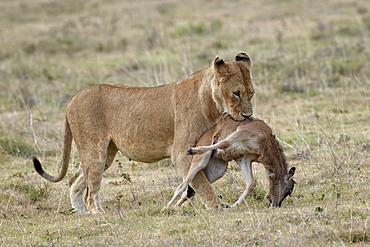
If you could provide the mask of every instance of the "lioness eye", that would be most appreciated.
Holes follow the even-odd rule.
[[[250,97],[251,98],[254,96],[255,92],[251,92]]]
[[[240,98],[240,92],[235,92],[233,93],[235,97]]]

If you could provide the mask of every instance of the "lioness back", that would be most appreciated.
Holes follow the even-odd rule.
[[[131,87],[109,84],[98,85],[92,86],[78,93],[69,104],[67,110],[67,118],[70,124],[73,137],[86,134],[92,140],[82,145],[90,145],[97,142],[96,138],[104,137],[114,142],[119,150],[127,157],[136,161],[149,163],[158,161],[171,156],[171,150],[168,148],[171,146],[174,134],[172,98],[173,90],[173,84],[149,88]]]

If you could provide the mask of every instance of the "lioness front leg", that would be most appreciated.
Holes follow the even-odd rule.
[[[203,171],[201,169],[196,175],[190,184],[190,185],[200,197],[202,201],[205,205],[207,209],[217,209],[228,208],[230,207],[227,203],[223,202],[220,198],[216,196],[215,192],[213,187],[209,182]]]

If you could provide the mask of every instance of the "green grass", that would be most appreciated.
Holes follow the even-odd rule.
[[[369,201],[370,103],[370,70],[368,61],[370,56],[370,10],[367,1],[256,1],[252,2],[230,1],[189,1],[185,4],[174,1],[162,2],[143,0],[128,3],[116,0],[102,2],[96,1],[1,1],[0,26],[0,170],[0,246],[99,246],[103,245],[120,246],[214,246],[277,246],[369,246]],[[30,155],[37,155],[42,159],[48,172],[55,174],[61,157],[62,133],[66,106],[74,94],[85,87],[100,83],[118,83],[136,86],[152,86],[181,80],[195,71],[208,67],[215,55],[230,61],[240,51],[245,51],[252,58],[253,68],[252,73],[256,91],[254,102],[255,116],[264,120],[271,126],[284,147],[290,164],[297,167],[295,178],[297,183],[293,196],[285,200],[281,209],[268,209],[263,198],[268,187],[262,165],[254,165],[257,188],[247,199],[247,203],[226,211],[206,211],[198,198],[182,209],[162,211],[181,179],[168,160],[155,164],[136,163],[119,156],[112,167],[105,173],[101,193],[103,206],[108,212],[103,215],[80,215],[70,211],[69,192],[66,179],[56,184],[45,183],[33,170]],[[244,182],[238,166],[232,164],[226,175],[215,183],[216,194],[232,204],[244,190]],[[79,162],[78,152],[73,147],[68,177],[76,172]]]

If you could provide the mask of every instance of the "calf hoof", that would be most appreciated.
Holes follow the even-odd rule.
[[[160,212],[165,215],[171,215],[175,213],[177,210],[178,212],[178,206],[177,208],[172,206],[166,206],[162,208]]]
[[[192,155],[193,150],[191,149],[193,148],[191,148],[187,150],[187,155]]]

